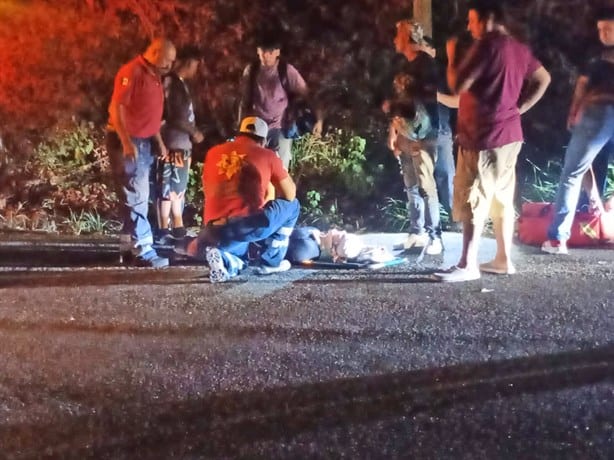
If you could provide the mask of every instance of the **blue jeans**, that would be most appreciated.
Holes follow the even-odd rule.
[[[566,152],[563,169],[560,180],[555,203],[554,218],[548,230],[548,239],[566,241],[570,236],[573,220],[581,189],[582,179],[597,155],[603,147],[614,139],[614,104],[596,104],[586,108],[580,121],[573,130],[571,139]]]
[[[300,207],[298,200],[289,201],[284,199],[275,199],[267,203],[261,212],[248,216],[232,220],[216,229],[215,233],[218,239],[217,247],[221,252],[225,267],[230,276],[235,276],[243,268],[250,242],[262,242],[263,248],[260,257],[261,264],[276,267],[284,260],[288,248],[289,238],[299,217]],[[204,253],[204,249],[199,242],[199,253]],[[202,231],[198,238],[206,235]]]
[[[440,132],[437,139],[437,151],[434,174],[437,187],[439,202],[451,218],[452,213],[453,195],[453,183],[455,172],[455,167],[453,149],[453,141],[451,132]]]
[[[131,239],[132,251],[135,256],[140,256],[152,249],[153,239],[151,228],[148,218],[150,187],[150,176],[151,168],[154,162],[154,153],[152,149],[155,142],[154,138],[131,138],[139,153],[136,159],[124,155],[119,139],[115,133],[111,132],[107,136],[107,145],[115,178],[117,191],[122,207],[123,221],[124,225],[123,232],[129,234]]]
[[[292,144],[292,139],[285,138],[282,133],[282,128],[270,128],[267,137],[267,143],[266,147],[276,152],[280,158],[286,170],[289,170],[289,166],[292,159],[292,154],[291,150]]]
[[[600,151],[592,163],[592,167],[595,179],[595,184],[599,195],[602,199],[606,193],[607,177],[610,159],[614,159],[614,140],[612,140]],[[578,205],[578,209],[581,209],[589,204],[589,199],[587,194],[583,191]]]

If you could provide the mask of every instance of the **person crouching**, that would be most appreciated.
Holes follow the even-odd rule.
[[[200,258],[205,257],[210,268],[210,281],[214,283],[226,281],[235,276],[246,266],[249,242],[260,242],[262,248],[256,273],[264,275],[288,270],[292,264],[285,258],[289,239],[299,215],[300,206],[296,196],[296,186],[280,159],[273,151],[264,147],[268,132],[267,122],[257,117],[247,117],[242,120],[238,135],[235,139],[213,147],[207,152],[202,176],[205,200],[204,211],[204,221],[206,225],[197,238],[188,247],[188,254]],[[267,190],[269,183],[275,188],[276,198],[266,202]]]

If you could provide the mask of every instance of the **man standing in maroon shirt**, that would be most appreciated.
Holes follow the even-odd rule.
[[[168,266],[168,259],[159,257],[153,247],[153,235],[148,219],[150,170],[156,154],[163,158],[167,156],[167,150],[160,135],[164,98],[161,76],[169,72],[176,55],[175,47],[169,40],[160,38],[152,41],[144,54],[137,57],[122,67],[116,75],[114,89],[109,109],[109,120],[107,145],[113,168],[118,184],[118,191],[124,213],[124,232],[130,233],[132,252],[138,265],[160,268]]]
[[[514,217],[515,166],[523,140],[520,116],[531,108],[543,95],[550,82],[550,75],[528,48],[509,35],[504,25],[504,12],[498,0],[476,0],[469,3],[468,28],[476,42],[458,68],[450,65],[448,69],[448,82],[451,89],[460,94],[457,129],[459,148],[455,181],[453,213],[455,220],[463,223],[463,244],[461,258],[456,266],[435,276],[442,282],[456,282],[480,279],[480,271],[499,274],[514,274],[515,270],[510,258],[513,237]],[[488,215],[492,218],[497,244],[497,252],[493,260],[479,266],[477,260],[479,239]],[[448,51],[450,63],[456,62],[451,47]]]

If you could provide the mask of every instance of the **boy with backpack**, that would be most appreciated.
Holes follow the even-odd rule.
[[[262,36],[257,44],[257,51],[258,59],[247,65],[243,73],[241,89],[241,99],[238,120],[242,120],[245,116],[256,116],[264,120],[268,124],[267,148],[276,151],[287,170],[291,160],[291,152],[292,138],[296,136],[295,120],[291,113],[294,105],[300,100],[306,100],[308,96],[308,88],[306,82],[296,68],[280,56],[280,41],[274,36]],[[313,120],[313,126],[308,126],[315,135],[320,135],[322,130],[322,120],[318,115],[317,120]]]

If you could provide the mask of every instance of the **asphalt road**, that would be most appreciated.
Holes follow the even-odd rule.
[[[0,459],[51,458],[167,459],[228,458],[300,459],[307,458],[614,459],[614,250],[576,250],[570,257],[552,257],[522,246],[516,253],[517,276],[486,276],[475,282],[447,285],[433,283],[429,274],[434,268],[455,262],[460,235],[446,235],[446,257],[428,257],[419,265],[412,254],[407,264],[376,271],[299,269],[263,278],[248,273],[224,285],[210,285],[204,267],[178,264],[165,271],[118,268],[115,255],[109,248],[82,255],[78,262],[67,250],[46,253],[24,249],[0,252],[0,345]],[[482,259],[492,256],[493,241],[484,240]],[[373,241],[393,242],[403,237],[378,235]]]

